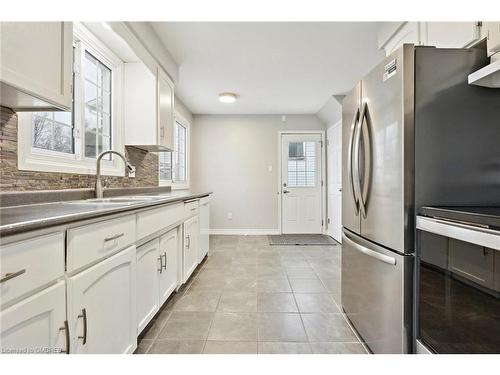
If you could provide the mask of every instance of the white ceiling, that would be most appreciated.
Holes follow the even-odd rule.
[[[151,25],[179,65],[180,78],[176,85],[176,94],[194,114],[295,114],[317,113],[331,96],[348,92],[363,75],[384,57],[377,45],[377,33],[380,23],[354,22],[303,23],[281,22],[262,23],[258,22],[243,23],[201,22],[158,22]],[[240,97],[235,104],[223,104],[218,101],[218,92],[236,92]]]

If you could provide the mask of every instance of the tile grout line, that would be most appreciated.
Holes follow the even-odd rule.
[[[208,329],[207,332],[202,349],[200,354],[204,354],[205,349],[211,329],[217,313],[219,305],[221,302],[223,290],[220,295],[216,306],[215,307],[214,313]]]
[[[302,313],[300,310],[295,294],[296,293],[292,290],[292,294],[296,305],[304,332],[306,336],[307,342],[307,344],[311,353],[312,355],[313,353],[313,352],[309,336],[306,329],[305,324],[303,320]],[[290,285],[291,290],[292,289],[290,281],[289,275],[287,273],[287,279]]]

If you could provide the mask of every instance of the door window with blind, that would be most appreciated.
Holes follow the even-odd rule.
[[[24,113],[20,115],[20,141],[26,143],[20,150],[19,160],[21,169],[60,172],[92,173],[95,168],[95,160],[101,152],[112,149],[123,150],[123,143],[121,137],[121,122],[117,121],[120,115],[117,111],[120,107],[121,74],[122,62],[108,49],[82,26],[78,25],[74,28],[73,69],[73,108],[71,112],[40,112]],[[123,174],[123,166],[118,162],[114,162],[109,155],[103,162],[103,172],[116,175]]]
[[[174,128],[174,152],[163,152],[159,153],[159,167],[160,183],[163,185],[173,185],[177,186],[188,187],[188,169],[189,127],[188,123],[177,119]]]
[[[315,142],[309,141],[302,142],[289,142],[288,163],[288,177],[287,186],[292,187],[314,187],[316,184],[316,147]]]

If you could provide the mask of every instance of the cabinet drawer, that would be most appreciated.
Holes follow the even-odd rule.
[[[170,226],[178,222],[182,221],[184,214],[182,203],[169,206],[157,208],[138,213],[137,216],[137,239],[141,239],[147,236]]]
[[[67,257],[67,271],[71,272],[95,261],[108,256],[121,249],[135,242],[136,223],[135,214],[123,217],[103,221],[88,225],[68,230],[67,235],[68,240]]]
[[[3,306],[13,300],[56,279],[64,274],[64,234],[59,232],[3,246],[0,247],[0,269],[2,282],[0,284],[0,299]],[[8,278],[8,274],[11,274],[12,278]]]
[[[184,203],[185,216],[188,217],[190,217],[198,214],[199,212],[199,200],[195,200],[193,201],[188,201]]]

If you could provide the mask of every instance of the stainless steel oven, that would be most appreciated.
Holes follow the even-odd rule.
[[[500,231],[483,226],[478,226],[458,221],[452,221],[440,218],[417,216],[417,223],[417,305],[417,345],[422,345],[436,353],[500,353]]]

